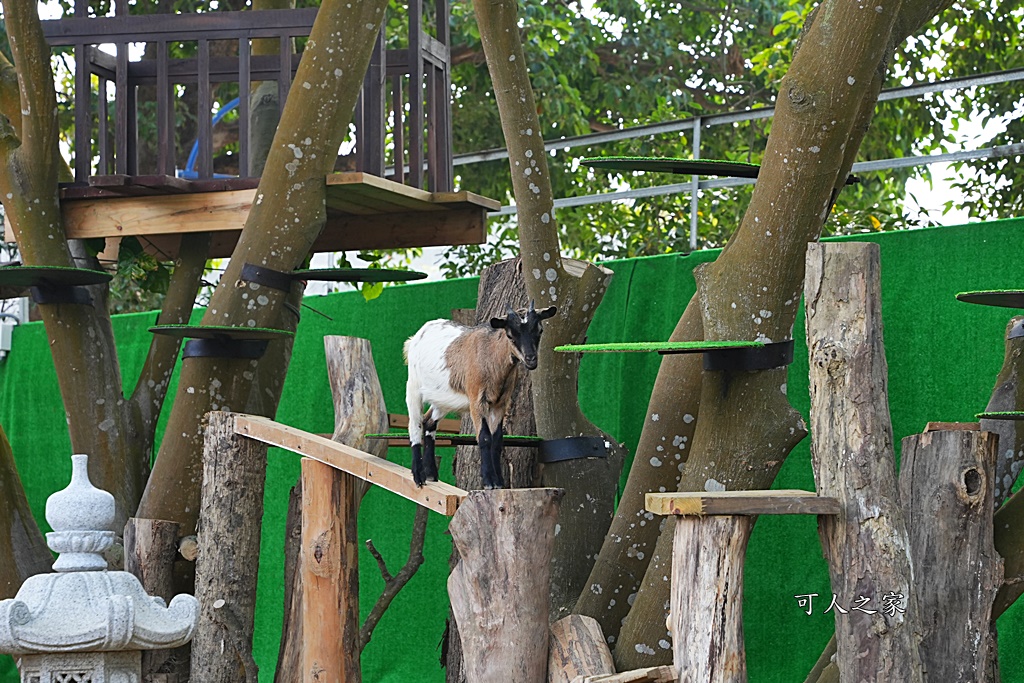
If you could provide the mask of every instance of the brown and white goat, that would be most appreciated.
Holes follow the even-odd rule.
[[[448,320],[431,320],[405,342],[404,353],[409,369],[406,395],[414,481],[421,486],[426,481],[437,481],[437,468],[434,456],[434,440],[438,421],[450,412],[469,413],[472,419],[480,451],[483,485],[488,489],[504,487],[500,461],[503,442],[503,422],[521,365],[532,371],[537,367],[537,355],[542,328],[541,321],[553,316],[557,310],[554,306],[536,311],[532,302],[526,313],[518,313],[509,306],[507,317],[492,318],[489,324],[467,327]],[[430,412],[424,413],[424,402],[430,405]]]

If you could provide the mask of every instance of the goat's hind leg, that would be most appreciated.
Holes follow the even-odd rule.
[[[504,488],[505,484],[503,480],[502,467],[503,437],[504,433],[503,428],[503,422],[498,422],[496,427],[491,434],[491,450],[490,454],[491,464],[491,469],[494,474],[493,478],[494,488]]]
[[[427,481],[438,481],[438,471],[435,450],[436,432],[439,420],[444,415],[432,408],[424,417],[424,443],[422,467],[423,475]]]

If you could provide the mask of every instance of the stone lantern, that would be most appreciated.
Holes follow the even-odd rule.
[[[54,573],[36,575],[26,580],[14,599],[0,601],[0,653],[16,655],[22,683],[140,683],[142,650],[175,648],[190,641],[198,620],[198,601],[191,595],[177,595],[168,607],[161,598],[147,595],[137,577],[125,571],[108,571],[102,553],[114,543],[115,535],[111,528],[115,514],[115,501],[109,493],[96,488],[89,481],[86,455],[72,455],[73,471],[70,486],[47,499],[46,518],[54,531],[46,535],[48,546],[60,555],[53,566]]]

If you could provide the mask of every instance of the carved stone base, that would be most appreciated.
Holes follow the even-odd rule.
[[[141,683],[141,651],[115,651],[113,652],[85,652],[23,655],[18,658],[18,665],[21,676],[20,683]]]

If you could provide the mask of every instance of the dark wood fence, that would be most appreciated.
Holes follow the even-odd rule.
[[[156,90],[156,173],[171,176],[185,164],[174,152],[176,85],[198,85],[197,155],[195,169],[197,179],[213,178],[213,134],[212,127],[213,85],[228,82],[238,83],[239,176],[250,177],[251,162],[248,147],[250,120],[248,102],[253,82],[276,81],[281,103],[285,100],[300,57],[292,52],[293,39],[308,36],[318,10],[307,9],[131,16],[119,2],[114,17],[86,17],[78,8],[74,17],[42,22],[44,33],[52,48],[72,48],[74,56],[74,170],[76,182],[86,183],[92,175],[138,175],[139,87],[148,86]],[[367,70],[356,114],[356,169],[434,191],[449,191],[453,188],[448,11],[447,0],[436,0],[430,20],[432,35],[424,29],[423,0],[413,0],[408,9],[409,23],[408,48],[387,50],[383,28]],[[252,56],[251,40],[276,39],[280,47],[277,55]],[[237,41],[237,56],[211,56],[211,41]],[[129,60],[129,45],[155,44],[155,59]],[[195,43],[197,56],[186,59],[170,58],[171,43]],[[102,50],[100,46],[113,45],[114,55]]]

